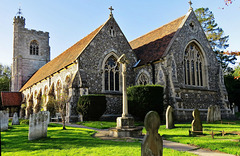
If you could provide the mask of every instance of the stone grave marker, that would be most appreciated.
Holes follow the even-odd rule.
[[[35,113],[30,115],[29,124],[29,131],[28,140],[35,140],[40,138],[47,137],[47,130],[49,119],[49,114],[51,114],[47,111],[42,111],[36,114]]]
[[[208,107],[207,120],[208,123],[221,120],[221,111],[219,106],[215,105],[213,106],[211,105]]]
[[[8,130],[8,125],[9,117],[9,113],[6,111],[0,111],[0,127],[1,129],[0,130],[3,131]]]
[[[19,120],[17,112],[15,112],[13,116],[12,123],[12,125],[19,125],[19,123],[20,125]]]
[[[192,133],[195,135],[200,134],[202,134],[202,125],[200,117],[200,113],[198,109],[195,109],[192,114],[194,118],[194,120],[192,122],[192,131],[196,131]]]
[[[170,106],[168,106],[166,112],[166,129],[170,129],[174,128],[173,113],[173,108]]]
[[[157,112],[153,111],[151,111],[147,113],[144,120],[144,125],[146,129],[147,133],[144,137],[141,147],[141,156],[162,156],[163,154],[163,141],[162,137],[158,134],[158,130],[160,126],[160,118]]]

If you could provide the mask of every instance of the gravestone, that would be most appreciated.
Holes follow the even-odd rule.
[[[0,125],[1,131],[3,131],[8,130],[8,126],[9,114],[7,111],[0,111]]]
[[[47,111],[42,111],[40,112],[35,114],[35,113],[30,115],[29,124],[29,131],[28,140],[35,140],[41,138],[47,137],[47,130],[49,119],[49,115],[51,114]]]
[[[200,117],[200,113],[198,109],[195,109],[192,114],[194,118],[194,120],[192,122],[192,131],[196,131],[192,133],[195,135],[200,134],[202,134],[202,125]]]
[[[144,125],[146,129],[147,133],[144,137],[141,147],[141,156],[162,156],[163,154],[163,142],[162,137],[158,134],[158,130],[160,126],[160,118],[157,112],[153,111],[151,111],[147,113],[144,120]]]
[[[19,123],[20,125],[19,120],[17,112],[15,112],[13,116],[12,123],[12,125],[19,125]]]
[[[208,108],[207,120],[208,124],[210,122],[218,121],[221,120],[221,111],[219,106],[215,105],[214,106],[210,105]]]
[[[168,106],[166,112],[166,129],[170,129],[174,128],[173,113],[173,108],[170,106]]]

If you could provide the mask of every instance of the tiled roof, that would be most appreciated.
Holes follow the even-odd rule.
[[[130,44],[137,57],[138,60],[141,60],[138,66],[140,66],[150,62],[155,61],[161,58],[169,44],[174,35],[178,29],[183,20],[185,16],[183,16],[179,18],[148,33],[130,42]]]
[[[20,90],[21,91],[22,91],[33,85],[38,82],[53,74],[67,66],[73,63],[88,45],[96,35],[101,29],[103,25],[102,25],[99,27],[91,33],[79,41],[71,47],[62,53],[51,61],[46,64],[35,73],[24,85]]]
[[[22,93],[20,92],[1,92],[2,101],[2,105],[5,106],[21,106],[22,98]]]

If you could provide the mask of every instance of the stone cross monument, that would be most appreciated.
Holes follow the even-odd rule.
[[[115,137],[139,137],[141,134],[142,136],[142,127],[135,127],[134,124],[134,118],[129,116],[128,111],[127,94],[126,75],[127,69],[127,65],[129,62],[127,59],[125,54],[124,54],[116,61],[121,64],[122,64],[122,83],[123,101],[123,108],[122,117],[118,117],[117,120],[117,127],[115,128],[111,128],[109,131],[109,135]]]
[[[118,117],[117,120],[117,128],[127,128],[134,127],[134,119],[131,117],[129,117],[128,110],[127,93],[126,81],[126,77],[127,65],[129,62],[127,59],[125,54],[124,54],[116,61],[121,64],[122,64],[122,84],[123,100],[123,105],[122,109],[123,107],[122,117]]]

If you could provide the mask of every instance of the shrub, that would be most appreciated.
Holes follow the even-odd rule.
[[[137,85],[139,86],[134,86],[127,88],[128,101],[129,113],[131,114],[136,118],[141,119],[139,120],[143,121],[146,114],[150,111],[157,111],[161,117],[163,113],[163,87],[159,85]]]
[[[92,94],[90,95],[84,95],[80,97],[78,102],[77,109],[78,113],[83,115],[83,119],[86,120],[98,120],[103,114],[106,110],[106,99],[105,95]]]

